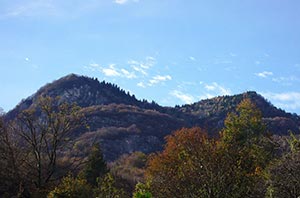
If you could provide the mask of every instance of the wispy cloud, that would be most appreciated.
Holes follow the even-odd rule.
[[[255,75],[262,78],[266,78],[273,75],[273,72],[267,71],[262,71],[264,72],[256,73],[255,74]]]
[[[207,91],[213,91],[215,94],[220,95],[229,95],[231,94],[231,90],[229,88],[225,88],[224,86],[217,84],[219,83],[214,82],[210,84],[205,84],[204,87]]]
[[[259,93],[274,103],[274,105],[287,110],[292,111],[296,110],[300,108],[300,92],[291,92],[279,93],[265,92],[261,92],[263,93]]]
[[[139,87],[146,88],[146,85],[142,82],[138,82],[140,83],[137,83],[138,88]]]
[[[102,73],[106,76],[114,77],[121,76],[121,74],[116,70],[118,69],[116,69],[114,64],[110,64],[108,68],[101,68]]]
[[[7,9],[6,13],[3,15],[1,16],[8,17],[13,17],[26,16],[24,17],[33,16],[40,16],[57,15],[57,10],[52,0],[34,0],[36,1],[30,0],[32,1],[26,1],[26,3],[21,1],[23,3],[13,4],[12,5],[12,6],[8,8]]]
[[[151,78],[153,79],[150,79],[148,85],[151,86],[152,86],[159,83],[164,82],[168,80],[172,80],[172,77],[169,75],[160,76],[162,75],[157,75]]]
[[[49,18],[57,17],[64,20],[67,19],[73,19],[88,13],[94,12],[98,12],[106,3],[105,1],[93,0],[78,1],[74,1],[64,0],[66,1],[58,0],[28,0],[24,1],[7,1],[10,2],[0,6],[0,18],[13,18],[36,17],[51,17]],[[129,0],[133,2],[138,2],[135,0]]]
[[[195,100],[195,98],[191,95],[184,93],[178,90],[174,90],[170,92],[170,96],[171,95],[177,98],[186,104],[190,104],[194,102]]]
[[[198,99],[203,100],[201,99],[206,99],[218,96],[231,95],[232,93],[230,89],[225,87],[221,85],[216,82],[214,82],[209,84],[202,82],[199,84],[202,85],[205,91],[203,91],[201,95],[197,97]]]
[[[205,85],[205,89],[209,91],[212,91],[216,89],[217,88],[213,85]]]
[[[137,77],[134,72],[129,71],[123,68],[120,69],[116,67],[116,64],[111,64],[106,67],[104,67],[96,63],[92,63],[88,65],[90,66],[85,66],[84,68],[91,71],[95,72],[96,71],[100,72],[104,75],[108,77],[119,77],[126,78],[130,79],[135,78]]]
[[[286,77],[280,77],[272,78],[272,81],[275,82],[279,83],[283,85],[291,85],[295,82],[299,82],[300,80],[300,78],[299,78],[295,76],[290,76]]]
[[[191,56],[188,58],[192,61],[196,61],[196,58],[192,56]]]
[[[125,4],[131,2],[135,2],[136,3],[140,1],[138,0],[114,0],[114,3],[118,4],[122,4],[120,5]]]
[[[132,60],[128,61],[128,63],[131,67],[131,68],[137,72],[138,72],[143,75],[146,76],[148,75],[148,70],[156,64],[156,59],[153,57],[150,56],[146,57],[144,61],[142,61]]]

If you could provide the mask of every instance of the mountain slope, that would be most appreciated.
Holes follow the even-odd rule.
[[[13,119],[17,114],[23,110],[33,107],[37,100],[41,96],[49,96],[54,97],[59,96],[61,101],[70,102],[75,102],[82,107],[82,112],[86,115],[90,129],[83,129],[79,131],[74,131],[72,138],[76,142],[76,146],[83,150],[96,141],[101,143],[106,160],[114,160],[124,153],[130,153],[136,151],[141,151],[147,153],[153,152],[161,149],[163,145],[165,136],[178,129],[185,127],[199,126],[206,129],[210,135],[217,136],[219,131],[223,126],[224,120],[227,114],[233,111],[243,98],[250,98],[259,108],[263,114],[263,118],[270,132],[274,134],[287,135],[291,129],[294,133],[299,133],[300,120],[299,116],[285,112],[275,107],[255,92],[247,92],[242,94],[231,96],[221,96],[210,99],[200,101],[190,105],[178,106],[174,108],[170,107],[163,107],[158,105],[154,102],[150,103],[145,100],[141,101],[113,84],[102,82],[92,78],[70,74],[39,89],[36,93],[19,103],[16,108],[6,114],[6,119]]]
[[[136,99],[134,95],[131,95],[113,84],[105,82],[106,81],[99,82],[97,78],[91,78],[74,74],[70,74],[55,81],[47,84],[39,89],[36,93],[29,97],[23,100],[11,111],[7,113],[7,117],[12,118],[17,115],[21,111],[30,108],[31,105],[35,103],[40,96],[60,97],[61,102],[67,102],[71,103],[74,102],[81,107],[87,107],[95,105],[102,105],[115,103],[116,104],[125,104],[137,106],[145,108],[158,108],[159,106],[153,103],[149,103],[146,101],[140,101]]]

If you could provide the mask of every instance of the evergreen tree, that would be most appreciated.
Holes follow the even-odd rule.
[[[94,186],[97,186],[97,178],[102,178],[108,171],[107,165],[103,157],[103,154],[100,148],[100,145],[98,144],[94,144],[91,149],[91,153],[89,154],[87,163],[83,172],[83,174],[88,183],[89,183]]]

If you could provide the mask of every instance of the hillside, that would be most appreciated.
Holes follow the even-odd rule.
[[[77,146],[83,149],[94,142],[100,142],[103,148],[106,160],[114,160],[124,153],[130,153],[136,151],[141,151],[145,153],[153,152],[161,149],[164,142],[164,137],[175,130],[185,127],[199,126],[206,129],[210,135],[217,136],[219,131],[223,126],[224,119],[229,112],[234,111],[235,108],[243,98],[250,98],[259,108],[263,114],[263,118],[270,132],[274,134],[285,135],[291,130],[296,133],[299,133],[300,120],[299,116],[285,112],[275,107],[261,96],[255,92],[247,92],[242,94],[231,96],[221,96],[210,99],[200,101],[190,105],[176,106],[175,108],[158,106],[155,102],[150,103],[145,100],[141,101],[113,84],[104,81],[100,82],[97,79],[71,74],[46,85],[41,88],[34,94],[21,102],[11,111],[6,114],[6,119],[13,119],[20,111],[33,107],[37,100],[41,96],[49,96],[54,97],[59,96],[61,101],[70,102],[74,102],[82,107],[82,111],[87,118],[90,128],[74,132],[72,138],[77,142]]]

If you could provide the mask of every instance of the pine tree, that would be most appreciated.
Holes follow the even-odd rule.
[[[85,168],[83,172],[83,174],[88,183],[94,186],[97,186],[97,178],[100,178],[104,176],[108,171],[107,165],[103,157],[103,155],[99,144],[94,144],[91,149],[91,152],[89,156],[88,155],[88,160]]]

